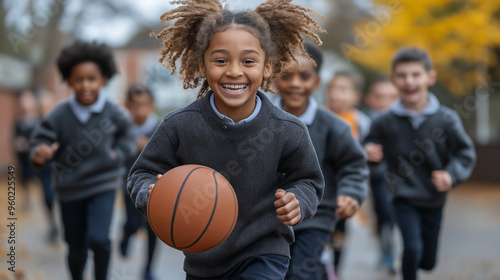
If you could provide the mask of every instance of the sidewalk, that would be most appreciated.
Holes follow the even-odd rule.
[[[439,246],[437,267],[430,273],[421,272],[418,278],[422,280],[500,280],[500,186],[467,184],[459,187],[451,192],[445,208]],[[391,277],[379,268],[378,250],[376,238],[368,222],[360,223],[358,218],[350,222],[350,234],[347,244],[347,251],[345,261],[340,273],[342,280],[376,280],[401,279],[401,274]],[[398,252],[402,252],[401,238],[398,232]],[[365,212],[371,213],[370,209],[365,209],[370,207],[369,202],[363,205]]]
[[[445,210],[437,269],[430,273],[421,273],[421,280],[500,280],[500,186],[470,184],[458,188],[451,193]],[[16,266],[17,274],[7,271],[6,255],[7,241],[7,232],[3,227],[0,231],[0,253],[3,257],[0,266],[0,280],[65,280],[69,278],[65,262],[66,247],[61,236],[55,244],[51,244],[46,241],[47,228],[39,188],[34,185],[28,210],[17,210],[18,224],[17,229]],[[391,277],[378,267],[378,243],[373,233],[370,203],[366,203],[363,207],[368,219],[358,216],[349,222],[349,235],[340,275],[340,280],[375,280],[400,279],[399,275]],[[110,280],[140,280],[146,251],[145,232],[141,232],[137,237],[131,240],[129,259],[123,259],[117,251],[121,233],[121,226],[124,220],[124,212],[121,196],[116,196],[121,198],[115,203],[115,212],[113,217],[111,233],[113,244],[113,254],[110,269]],[[184,279],[185,275],[182,268],[183,254],[159,242],[154,265],[154,274],[158,280],[166,279],[171,280]],[[0,218],[6,222],[6,194],[0,194],[1,203]],[[91,279],[92,263],[92,254],[89,254],[86,270],[87,279]],[[22,193],[19,189],[17,193],[17,204],[22,204]]]

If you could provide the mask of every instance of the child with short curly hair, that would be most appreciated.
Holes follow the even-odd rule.
[[[99,90],[117,72],[110,47],[100,44],[78,41],[63,49],[58,59],[57,64],[62,77],[75,92],[70,98],[51,111],[36,128],[31,137],[31,160],[35,166],[43,166],[51,162],[53,167],[52,173],[53,183],[60,201],[62,219],[64,227],[64,236],[69,248],[67,259],[71,275],[73,280],[83,280],[83,272],[87,258],[89,248],[94,252],[95,280],[107,279],[107,275],[111,252],[111,243],[109,237],[109,232],[116,190],[120,184],[120,178],[125,172],[123,162],[135,152],[135,139],[130,130],[130,122],[122,110],[114,104],[106,100]]]
[[[276,108],[259,89],[270,90],[275,75],[294,59],[293,51],[304,53],[302,32],[321,42],[313,30],[322,30],[309,14],[312,10],[292,4],[290,0],[270,0],[260,5],[253,11],[233,12],[223,8],[218,0],[194,0],[190,1],[174,1],[181,5],[161,16],[162,22],[176,20],[173,26],[167,27],[156,35],[163,40],[161,62],[175,71],[177,60],[180,60],[180,71],[185,88],[195,88],[202,82],[198,100],[187,106],[167,115],[135,163],[129,175],[128,189],[137,208],[145,214],[149,194],[159,176],[172,168],[185,164],[198,164],[208,166],[222,173],[233,187],[238,198],[239,217],[232,233],[221,245],[209,251],[200,253],[185,253],[184,269],[188,279],[283,279],[288,269],[290,254],[289,246],[294,240],[293,230],[290,226],[313,216],[322,197],[324,182],[319,164],[306,127],[300,120]]]

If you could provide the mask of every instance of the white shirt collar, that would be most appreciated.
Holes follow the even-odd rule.
[[[437,112],[439,109],[440,104],[438,99],[435,96],[435,95],[429,92],[428,95],[428,102],[425,108],[422,110],[418,112],[407,109],[403,104],[401,99],[397,100],[394,105],[393,104],[392,111],[396,114],[402,116],[407,116],[409,117],[421,115],[431,115]]]
[[[106,101],[105,97],[100,93],[99,94],[97,100],[92,104],[88,106],[85,106],[79,103],[76,98],[76,94],[72,94],[69,99],[69,104],[76,117],[81,121],[79,122],[86,123],[90,118],[92,113],[98,113],[102,112],[105,105]]]
[[[414,128],[416,129],[426,120],[428,116],[435,114],[439,109],[440,105],[439,101],[435,96],[435,95],[429,92],[428,95],[428,103],[424,109],[418,112],[410,110],[405,107],[400,99],[395,102],[391,109],[395,114],[399,116],[408,117]]]
[[[316,100],[311,96],[309,98],[309,102],[308,106],[306,110],[302,115],[298,117],[304,124],[308,125],[312,125],[313,122],[315,118],[319,106]],[[274,98],[272,103],[277,107],[282,110],[283,110],[282,103],[282,99],[280,96],[276,96],[276,98]]]
[[[237,125],[239,125],[247,123],[253,120],[257,116],[260,111],[262,106],[262,102],[259,96],[257,94],[256,97],[256,105],[254,110],[252,114],[248,117],[244,119],[239,121]],[[229,125],[235,125],[234,121],[230,118],[226,116],[218,111],[215,105],[214,95],[212,92],[210,98],[210,103],[213,110],[220,119],[225,123]]]
[[[141,125],[139,125],[134,122],[132,124],[131,129],[132,133],[136,136],[144,136],[150,134],[157,127],[158,123],[158,118],[155,113],[150,113],[145,122]]]

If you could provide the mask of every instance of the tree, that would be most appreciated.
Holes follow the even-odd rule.
[[[437,1],[431,0],[409,1],[387,0],[374,0],[372,15],[368,18],[358,23],[353,29],[355,40],[351,43],[346,43],[340,47],[345,56],[365,66],[373,68],[384,73],[388,73],[390,69],[390,59],[399,48],[405,46],[415,46],[423,48],[430,53],[440,81],[445,84],[451,93],[460,96],[469,94],[488,77],[492,69],[498,67],[499,63],[496,51],[500,46],[500,0],[447,0]]]
[[[34,77],[33,86],[37,87],[42,86],[46,83],[47,68],[52,66],[66,38],[78,38],[81,33],[82,27],[91,21],[102,19],[110,20],[117,17],[128,17],[133,18],[133,12],[129,5],[123,5],[122,1],[106,0],[62,0],[42,1],[28,0],[24,1],[10,0],[0,0],[0,53],[5,54],[28,61],[34,66]]]

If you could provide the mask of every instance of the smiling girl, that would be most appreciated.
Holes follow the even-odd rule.
[[[163,40],[161,63],[175,71],[177,59],[181,62],[180,72],[185,88],[194,88],[202,84],[197,101],[167,115],[139,157],[129,175],[128,188],[136,207],[145,215],[148,195],[156,182],[158,176],[177,166],[187,164],[198,164],[208,166],[222,173],[233,187],[238,198],[239,210],[238,221],[232,233],[225,242],[213,249],[202,253],[186,253],[184,268],[188,279],[284,279],[288,268],[290,255],[289,245],[294,239],[293,231],[290,226],[313,216],[322,196],[324,182],[315,152],[306,127],[300,120],[274,107],[259,88],[268,91],[274,78],[293,59],[293,51],[303,52],[301,31],[321,43],[312,30],[322,30],[310,16],[314,11],[292,4],[290,0],[272,0],[259,5],[255,10],[235,13],[223,8],[218,0],[176,1],[180,6],[161,16],[162,22],[176,20],[173,26],[167,27],[156,35]]]

